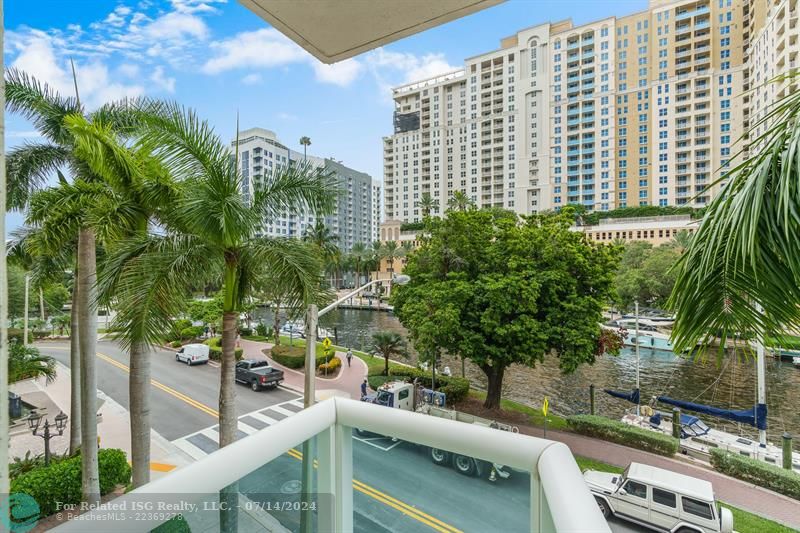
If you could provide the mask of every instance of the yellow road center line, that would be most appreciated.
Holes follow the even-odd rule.
[[[358,491],[397,510],[402,513],[442,533],[463,533],[459,530],[426,513],[354,479],[353,488]],[[165,392],[213,417],[218,418],[218,411],[195,400],[174,389],[151,378],[151,384]],[[97,357],[129,374],[129,367],[105,354],[97,352]],[[159,471],[171,471],[175,466],[151,463],[151,469]],[[292,448],[286,453],[295,459],[302,460],[302,453]],[[68,349],[60,347],[48,347],[58,349]],[[164,466],[168,469],[161,470]],[[314,465],[317,466],[317,460]]]
[[[395,509],[408,516],[417,520],[442,533],[462,533],[460,530],[426,513],[372,487],[364,483],[354,479],[353,484],[354,489],[386,505]],[[297,460],[302,460],[302,452],[295,449],[291,449],[286,453]],[[318,462],[315,459],[315,468]]]

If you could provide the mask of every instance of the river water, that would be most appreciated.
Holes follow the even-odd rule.
[[[557,358],[547,357],[544,363],[533,368],[512,365],[505,373],[503,396],[536,407],[540,406],[545,395],[549,398],[550,409],[555,413],[564,415],[589,412],[589,384],[595,384],[597,414],[618,418],[632,405],[601,392],[605,388],[627,391],[635,388],[636,358],[632,348],[624,348],[618,356],[602,356],[592,365],[583,365],[574,374],[564,375],[559,371]],[[749,357],[730,355],[718,363],[715,352],[709,354],[706,360],[689,360],[667,352],[640,348],[640,379],[643,403],[656,395],[666,395],[674,398],[726,408],[747,409],[755,404],[755,360]],[[789,363],[767,358],[766,370],[769,440],[780,446],[782,432],[787,431],[795,436],[794,447],[800,451],[800,371]],[[393,314],[380,311],[338,309],[321,318],[320,325],[331,331],[336,330],[339,345],[362,349],[366,347],[373,332],[381,330],[397,331],[405,336],[407,332]],[[756,435],[754,428],[745,427],[710,417],[703,417],[706,424],[752,437]],[[485,386],[484,373],[467,361],[466,374],[476,385]],[[443,357],[443,364],[449,366],[454,375],[461,375],[461,361],[455,358]],[[260,310],[257,317],[272,323],[270,310]],[[412,348],[408,362],[413,364],[417,358]],[[662,405],[667,411],[670,406]]]

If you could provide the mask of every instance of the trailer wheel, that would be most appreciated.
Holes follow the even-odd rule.
[[[449,461],[449,452],[435,448],[430,448],[430,454],[432,462],[437,465],[446,465]]]
[[[457,472],[463,475],[470,476],[474,476],[477,470],[475,462],[472,458],[461,455],[454,455],[453,465]]]

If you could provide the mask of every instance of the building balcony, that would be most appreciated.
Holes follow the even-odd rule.
[[[168,504],[174,509],[186,509],[195,504],[199,510],[182,514],[192,531],[220,531],[224,519],[228,530],[249,531],[296,530],[303,519],[307,519],[312,531],[359,531],[358,523],[377,513],[389,513],[399,530],[416,528],[420,524],[442,523],[445,502],[418,496],[413,487],[402,488],[397,479],[410,476],[435,488],[462,492],[459,520],[447,530],[477,528],[489,531],[493,526],[492,520],[500,515],[517,530],[540,531],[610,531],[586,485],[572,455],[565,444],[453,420],[335,397],[314,405],[150,483],[59,526],[57,531],[95,532],[108,531],[108,519],[127,519],[124,531],[150,531],[170,519],[171,513],[137,513],[141,502]],[[481,479],[460,478],[456,489],[450,469],[433,469],[428,457],[432,448],[471,460],[473,464],[501,464],[512,470],[513,484],[507,482],[502,499],[491,498],[501,506],[486,514],[481,493],[498,490],[496,486]],[[401,440],[403,449],[379,450],[353,438],[353,428]],[[313,512],[301,512],[301,502],[313,502]],[[268,505],[278,499],[287,504],[280,511]],[[476,500],[472,506],[464,498],[468,492]],[[280,490],[290,485],[299,485],[295,491]],[[231,510],[219,511],[223,501]],[[304,483],[312,488],[303,496]],[[419,448],[426,453],[411,453]]]

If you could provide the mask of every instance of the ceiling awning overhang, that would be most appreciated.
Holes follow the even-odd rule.
[[[505,0],[239,0],[239,2],[295,42],[322,62],[328,64],[343,60],[364,52],[498,4]]]

